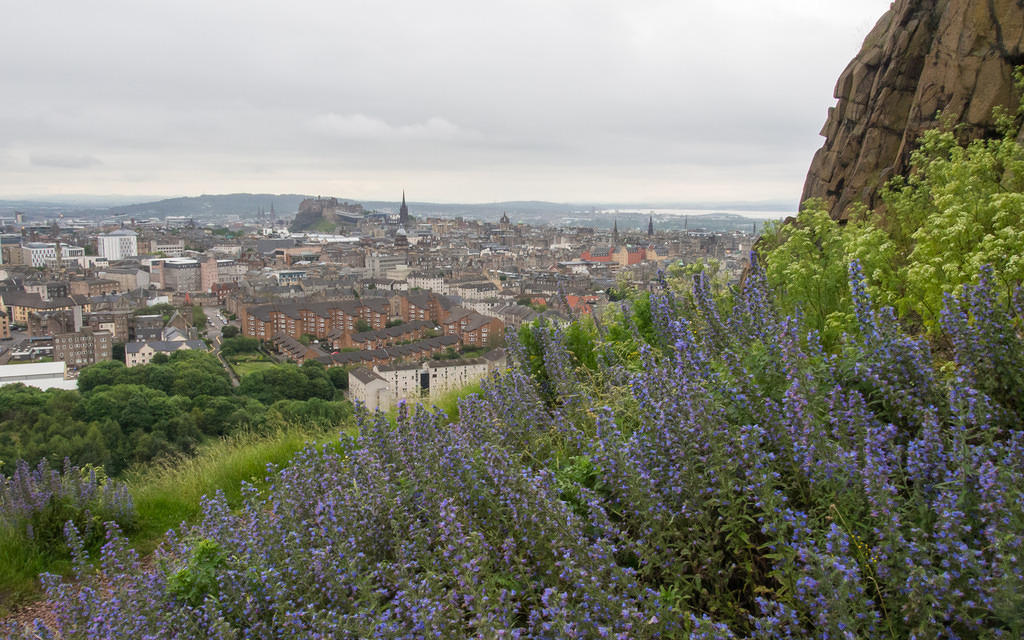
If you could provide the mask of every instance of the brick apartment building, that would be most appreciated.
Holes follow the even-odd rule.
[[[112,359],[112,335],[110,331],[102,330],[98,331],[84,326],[79,332],[58,334],[53,337],[54,361],[64,361],[69,369],[79,369],[95,363]]]
[[[269,341],[279,332],[297,339],[306,334],[326,340],[333,331],[345,334],[357,333],[360,319],[375,331],[385,329],[390,315],[390,302],[385,298],[367,298],[357,300],[318,302],[298,301],[290,303],[277,303],[247,307],[241,310],[242,328],[243,335]]]
[[[500,319],[483,315],[460,307],[451,310],[445,320],[440,323],[446,335],[457,335],[464,346],[482,347],[498,344],[503,338],[504,325]]]

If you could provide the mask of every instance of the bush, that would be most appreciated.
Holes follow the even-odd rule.
[[[45,459],[34,469],[21,460],[10,477],[0,477],[0,522],[3,528],[45,552],[67,554],[64,532],[66,523],[72,522],[88,548],[95,548],[101,541],[104,534],[103,522],[114,521],[124,530],[131,529],[136,516],[131,497],[126,485],[105,477],[102,470],[94,467],[78,468],[65,461],[63,473],[51,468]]]

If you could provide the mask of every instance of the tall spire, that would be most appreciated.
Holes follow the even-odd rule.
[[[612,241],[613,249],[619,245],[619,235],[617,227],[617,218],[613,223]]]
[[[406,197],[403,189],[402,198],[402,202],[399,213],[399,221],[400,225],[404,228],[408,225],[409,220],[409,216],[408,207],[406,203]]]
[[[648,236],[653,236],[654,234],[653,219],[653,214],[649,219],[648,229],[647,232]]]

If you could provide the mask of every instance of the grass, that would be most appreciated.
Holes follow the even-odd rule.
[[[131,471],[125,478],[131,488],[140,524],[131,539],[139,551],[145,553],[154,548],[166,531],[196,518],[200,512],[200,497],[222,491],[232,507],[241,503],[241,481],[262,485],[268,463],[284,467],[294,453],[310,442],[321,444],[337,439],[337,428],[326,429],[287,427],[268,434],[242,432],[223,438],[204,447],[196,456],[169,460],[142,470]]]
[[[246,481],[262,486],[268,463],[285,467],[293,454],[309,443],[321,445],[337,441],[340,430],[356,435],[354,423],[327,428],[290,426],[266,433],[243,431],[206,444],[194,457],[170,459],[128,472],[123,479],[129,485],[138,514],[138,525],[129,537],[132,546],[143,555],[150,553],[160,542],[168,530],[179,527],[184,522],[193,522],[200,514],[200,497],[222,491],[231,507],[241,503],[241,482]],[[39,552],[11,532],[0,529],[0,616],[5,616],[15,608],[39,598],[40,594],[37,576],[43,572],[66,574],[72,566],[67,558]],[[432,399],[423,399],[423,404],[441,409],[453,420],[458,419],[458,400],[466,396],[480,391],[480,383],[475,383]],[[258,366],[274,364],[254,360],[243,363]],[[387,415],[393,425],[398,410],[392,409]]]
[[[266,356],[261,354],[247,354],[226,357],[226,359],[238,377],[241,378],[249,374],[259,370],[275,366],[278,364]]]
[[[235,507],[241,503],[241,481],[249,481],[258,486],[262,484],[267,464],[286,465],[294,453],[310,443],[323,444],[336,441],[341,428],[354,434],[354,425],[328,428],[288,427],[267,433],[241,432],[207,444],[194,457],[169,459],[143,469],[132,469],[123,479],[129,485],[138,514],[138,526],[128,535],[132,546],[142,554],[147,554],[155,548],[168,530],[196,519],[200,514],[200,497],[222,491],[230,504]],[[5,616],[18,607],[40,597],[38,575],[43,572],[66,574],[72,566],[68,558],[40,552],[12,531],[0,528],[0,616]]]
[[[42,572],[65,573],[70,570],[70,563],[68,559],[41,552],[33,546],[25,543],[23,539],[12,531],[5,528],[0,530],[0,596],[0,616],[5,616],[15,608],[38,597],[40,587],[37,576]]]
[[[334,233],[337,229],[337,225],[325,219],[321,218],[318,222],[309,229],[311,231],[325,233]]]

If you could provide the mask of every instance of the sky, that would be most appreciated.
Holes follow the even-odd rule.
[[[43,0],[5,3],[0,32],[0,198],[96,194],[170,196],[241,192],[301,193],[366,200],[396,200],[404,189],[412,201],[487,202],[528,199],[561,202],[676,202],[797,201],[840,74],[889,5],[888,0],[512,0],[329,0],[179,0],[156,3],[137,0]]]

